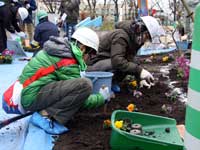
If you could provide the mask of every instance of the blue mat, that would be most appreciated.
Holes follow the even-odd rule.
[[[81,27],[101,27],[103,23],[102,16],[100,16],[92,20],[90,19],[92,18],[88,17],[76,25],[76,28]]]
[[[176,47],[170,47],[172,48],[160,49],[147,49],[149,48],[146,49],[142,48],[138,51],[137,55],[149,55],[154,54],[165,53],[170,52],[176,50]]]
[[[41,129],[30,124],[29,122],[30,116],[25,118],[17,121],[1,129],[0,130],[0,150],[52,150],[53,146],[54,139],[52,135],[48,134]],[[19,61],[16,57],[12,64],[1,64],[0,67],[1,72],[0,77],[0,96],[2,97],[3,92],[14,82],[21,73],[23,68],[27,63],[27,61]],[[14,117],[15,115],[10,114],[6,114],[3,110],[4,109],[0,109],[0,121],[3,120]],[[2,108],[2,99],[0,99],[0,108]],[[27,53],[26,52],[27,56],[32,56],[32,53]]]

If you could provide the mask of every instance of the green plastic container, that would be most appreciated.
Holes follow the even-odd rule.
[[[180,136],[176,127],[176,121],[173,119],[168,118],[159,116],[142,113],[136,112],[130,112],[121,110],[117,110],[112,113],[111,121],[112,123],[112,133],[110,141],[110,145],[112,150],[183,150],[184,148],[184,144]],[[134,123],[138,123],[142,125],[143,134],[144,133],[149,132],[153,132],[153,134],[151,135],[135,135],[128,133],[130,132],[123,131],[115,127],[115,121],[119,120],[123,120],[124,119],[129,119]],[[166,128],[170,129],[170,132],[166,132]]]

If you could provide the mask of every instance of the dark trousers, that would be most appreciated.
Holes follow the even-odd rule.
[[[29,107],[25,109],[28,110],[33,111],[46,110],[48,114],[60,123],[65,125],[83,105],[84,101],[88,98],[92,91],[92,84],[90,80],[85,78],[77,78],[79,79],[74,79],[62,81],[53,82],[43,87],[40,91],[38,95],[37,100]]]
[[[7,39],[6,32],[3,26],[3,25],[0,24],[0,53],[2,53],[7,47]]]
[[[67,23],[66,21],[65,26],[66,38],[67,36],[68,40],[71,40],[72,34],[73,34],[75,30],[75,25],[78,23]]]

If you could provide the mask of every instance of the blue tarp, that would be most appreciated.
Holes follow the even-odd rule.
[[[173,51],[177,48],[175,47],[170,47],[172,48],[160,49],[150,49],[146,48],[145,50],[145,48],[141,48],[138,52],[138,55],[149,55],[154,54],[165,53]]]
[[[101,27],[103,23],[102,16],[100,16],[92,20],[90,19],[92,18],[88,17],[76,25],[76,28],[81,27]]]
[[[48,134],[41,129],[29,123],[29,118],[31,117],[27,117],[25,118],[17,121],[1,129],[0,130],[0,150],[52,150],[54,143],[53,145],[54,140],[52,136],[53,135]],[[0,67],[1,72],[0,77],[0,94],[1,98],[4,90],[5,91],[17,78],[21,73],[24,66],[26,65],[27,61],[19,61],[16,57],[12,64],[1,64]],[[16,115],[7,114],[2,110],[4,109],[0,109],[0,121],[10,118],[14,117]],[[2,108],[2,99],[0,99],[0,108]],[[32,53],[27,53],[28,57],[32,55]]]

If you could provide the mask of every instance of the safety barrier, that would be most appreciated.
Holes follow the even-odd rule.
[[[188,150],[199,150],[200,148],[200,100],[200,65],[199,61],[200,57],[200,11],[200,4],[196,7],[195,14],[195,19],[193,36],[193,40],[191,56],[190,73],[189,83],[188,88],[188,101],[186,111],[186,119],[185,144],[185,148]]]

